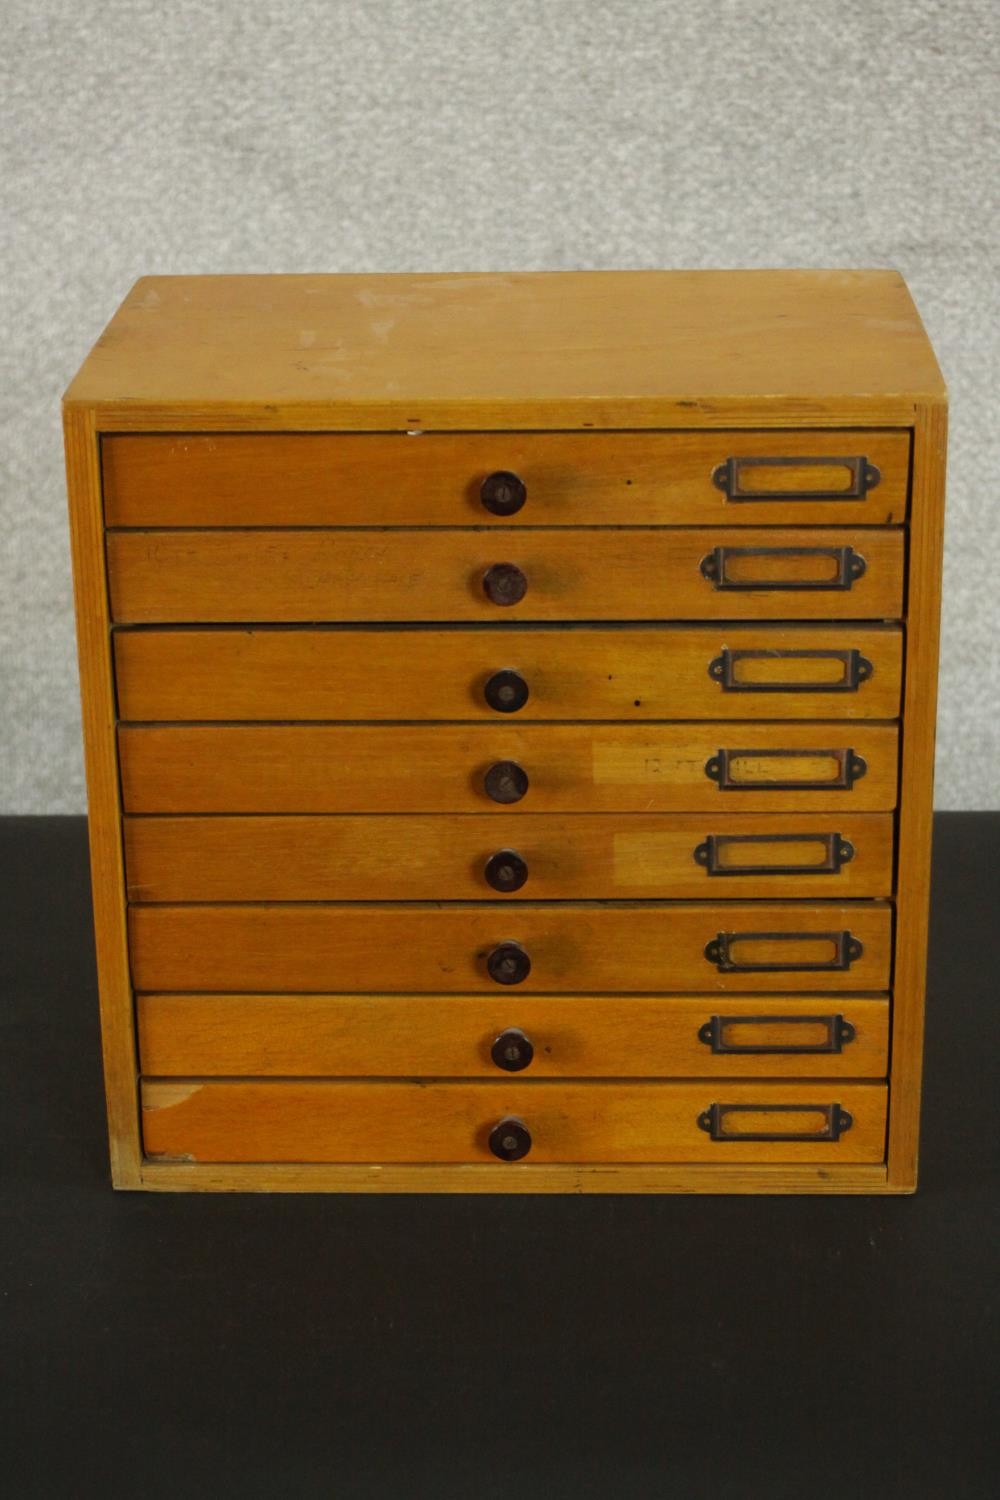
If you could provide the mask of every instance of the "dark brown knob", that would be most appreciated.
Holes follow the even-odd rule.
[[[524,885],[528,877],[528,867],[523,858],[513,849],[502,849],[493,854],[487,862],[484,872],[487,883],[496,891],[508,893],[517,891]]]
[[[529,1038],[519,1028],[508,1028],[495,1038],[491,1048],[491,1057],[496,1066],[506,1071],[520,1071],[528,1067],[533,1060],[534,1048]]]
[[[489,1135],[489,1147],[493,1154],[502,1160],[515,1161],[524,1158],[531,1149],[532,1139],[529,1131],[524,1123],[515,1117],[505,1117],[494,1126]]]
[[[486,794],[497,803],[508,804],[520,801],[525,795],[529,787],[529,777],[520,765],[512,761],[499,761],[490,767],[485,775],[483,784]]]
[[[508,471],[497,471],[488,475],[482,482],[480,489],[480,499],[484,507],[494,515],[507,516],[512,515],[519,511],[525,503],[527,495],[526,485],[515,473]]]
[[[485,573],[483,579],[483,588],[488,598],[495,604],[501,606],[511,606],[521,602],[527,591],[527,579],[524,573],[517,565],[505,562],[493,564]]]
[[[508,941],[499,944],[489,954],[487,960],[487,971],[491,979],[500,984],[509,986],[522,983],[529,975],[532,967],[529,955],[518,942]]]
[[[484,693],[487,704],[495,710],[502,713],[513,713],[522,708],[529,698],[528,685],[520,674],[510,669],[503,669],[493,674],[486,683]]]

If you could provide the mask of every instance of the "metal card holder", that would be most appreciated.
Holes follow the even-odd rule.
[[[779,501],[798,502],[805,500],[829,501],[862,500],[881,480],[881,471],[864,456],[808,457],[730,457],[714,469],[712,476],[713,484],[725,494],[728,501],[735,502]],[[756,468],[795,467],[827,467],[846,467],[850,474],[849,488],[834,490],[753,490],[745,485],[743,475]]]
[[[745,547],[717,546],[701,560],[700,569],[703,576],[712,583],[716,591],[744,592],[749,591],[758,592],[849,591],[855,581],[864,575],[867,565],[865,559],[850,546],[836,547]],[[801,557],[832,560],[837,567],[833,579],[804,580],[742,580],[730,578],[727,572],[731,561],[756,557],[780,558]]]
[[[856,1028],[838,1013],[823,1016],[779,1015],[735,1016],[714,1015],[698,1029],[699,1042],[709,1046],[714,1055],[797,1055],[840,1054],[845,1045],[856,1039]],[[748,1043],[731,1043],[726,1041],[726,1029],[731,1025],[748,1026],[760,1025],[783,1026],[823,1026],[826,1030],[825,1041],[818,1043],[780,1045]]]
[[[717,753],[706,762],[705,775],[717,783],[720,791],[787,790],[850,790],[855,781],[867,773],[867,762],[850,748],[820,749],[775,749],[765,748],[735,749],[720,748]],[[792,758],[797,759],[829,757],[837,766],[837,777],[826,780],[733,780],[731,772],[733,761],[750,758],[773,759]]]
[[[698,1127],[709,1134],[714,1142],[821,1141],[835,1141],[854,1124],[853,1117],[837,1103],[819,1104],[732,1104],[714,1103],[697,1116]],[[801,1114],[805,1112],[822,1115],[825,1123],[820,1130],[790,1131],[727,1132],[724,1128],[725,1117],[735,1114]]]
[[[801,650],[782,649],[768,650],[732,649],[727,647],[709,664],[708,673],[724,691],[748,693],[854,692],[873,675],[873,664],[855,648],[840,650],[805,649]],[[736,670],[740,662],[749,660],[836,660],[844,667],[841,681],[742,682],[737,679]]]
[[[863,956],[863,944],[847,930],[840,931],[766,932],[720,932],[705,947],[703,956],[721,972],[734,973],[771,972],[832,972],[850,970],[851,963]],[[731,957],[734,944],[750,941],[783,942],[801,942],[809,940],[831,942],[834,947],[834,957],[829,961],[813,963],[794,962],[790,963],[774,962],[757,963],[737,962]]]
[[[694,860],[704,867],[709,876],[774,875],[805,875],[838,874],[843,864],[854,858],[855,847],[837,833],[813,834],[709,835],[693,852]],[[723,852],[732,846],[744,844],[800,844],[804,842],[820,843],[824,846],[825,856],[822,862],[810,864],[728,864],[720,862]]]

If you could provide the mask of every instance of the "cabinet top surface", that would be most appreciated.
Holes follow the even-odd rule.
[[[186,414],[194,425],[229,418],[235,427],[271,426],[306,409],[330,408],[337,426],[353,415],[358,424],[486,426],[509,424],[679,425],[729,416],[829,420],[866,413],[872,422],[902,420],[916,401],[943,400],[944,387],[932,349],[904,281],[896,271],[694,271],[154,276],[136,282],[66,392],[67,402],[101,408],[101,416]]]

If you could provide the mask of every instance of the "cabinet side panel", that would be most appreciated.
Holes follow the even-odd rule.
[[[914,436],[908,603],[901,753],[896,943],[888,1146],[889,1187],[897,1191],[911,1190],[916,1186],[922,1063],[931,848],[947,420],[947,407],[942,403],[918,407]]]
[[[115,735],[115,695],[110,651],[109,616],[104,554],[98,439],[92,411],[68,406],[63,413],[89,821],[89,834],[95,934],[112,1179],[117,1187],[140,1187],[140,1161],[135,1036],[126,933],[120,804]]]

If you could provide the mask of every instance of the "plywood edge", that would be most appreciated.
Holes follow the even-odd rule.
[[[137,1062],[124,903],[124,876],[115,723],[115,694],[110,653],[98,447],[92,414],[71,407],[63,414],[88,806],[88,825],[102,1042],[112,1180],[117,1187],[139,1186],[141,1154],[137,1092]]]
[[[349,1193],[543,1193],[596,1194],[883,1194],[889,1191],[885,1166],[658,1166],[446,1165],[217,1165],[147,1160],[143,1162],[140,1187],[155,1191]]]

